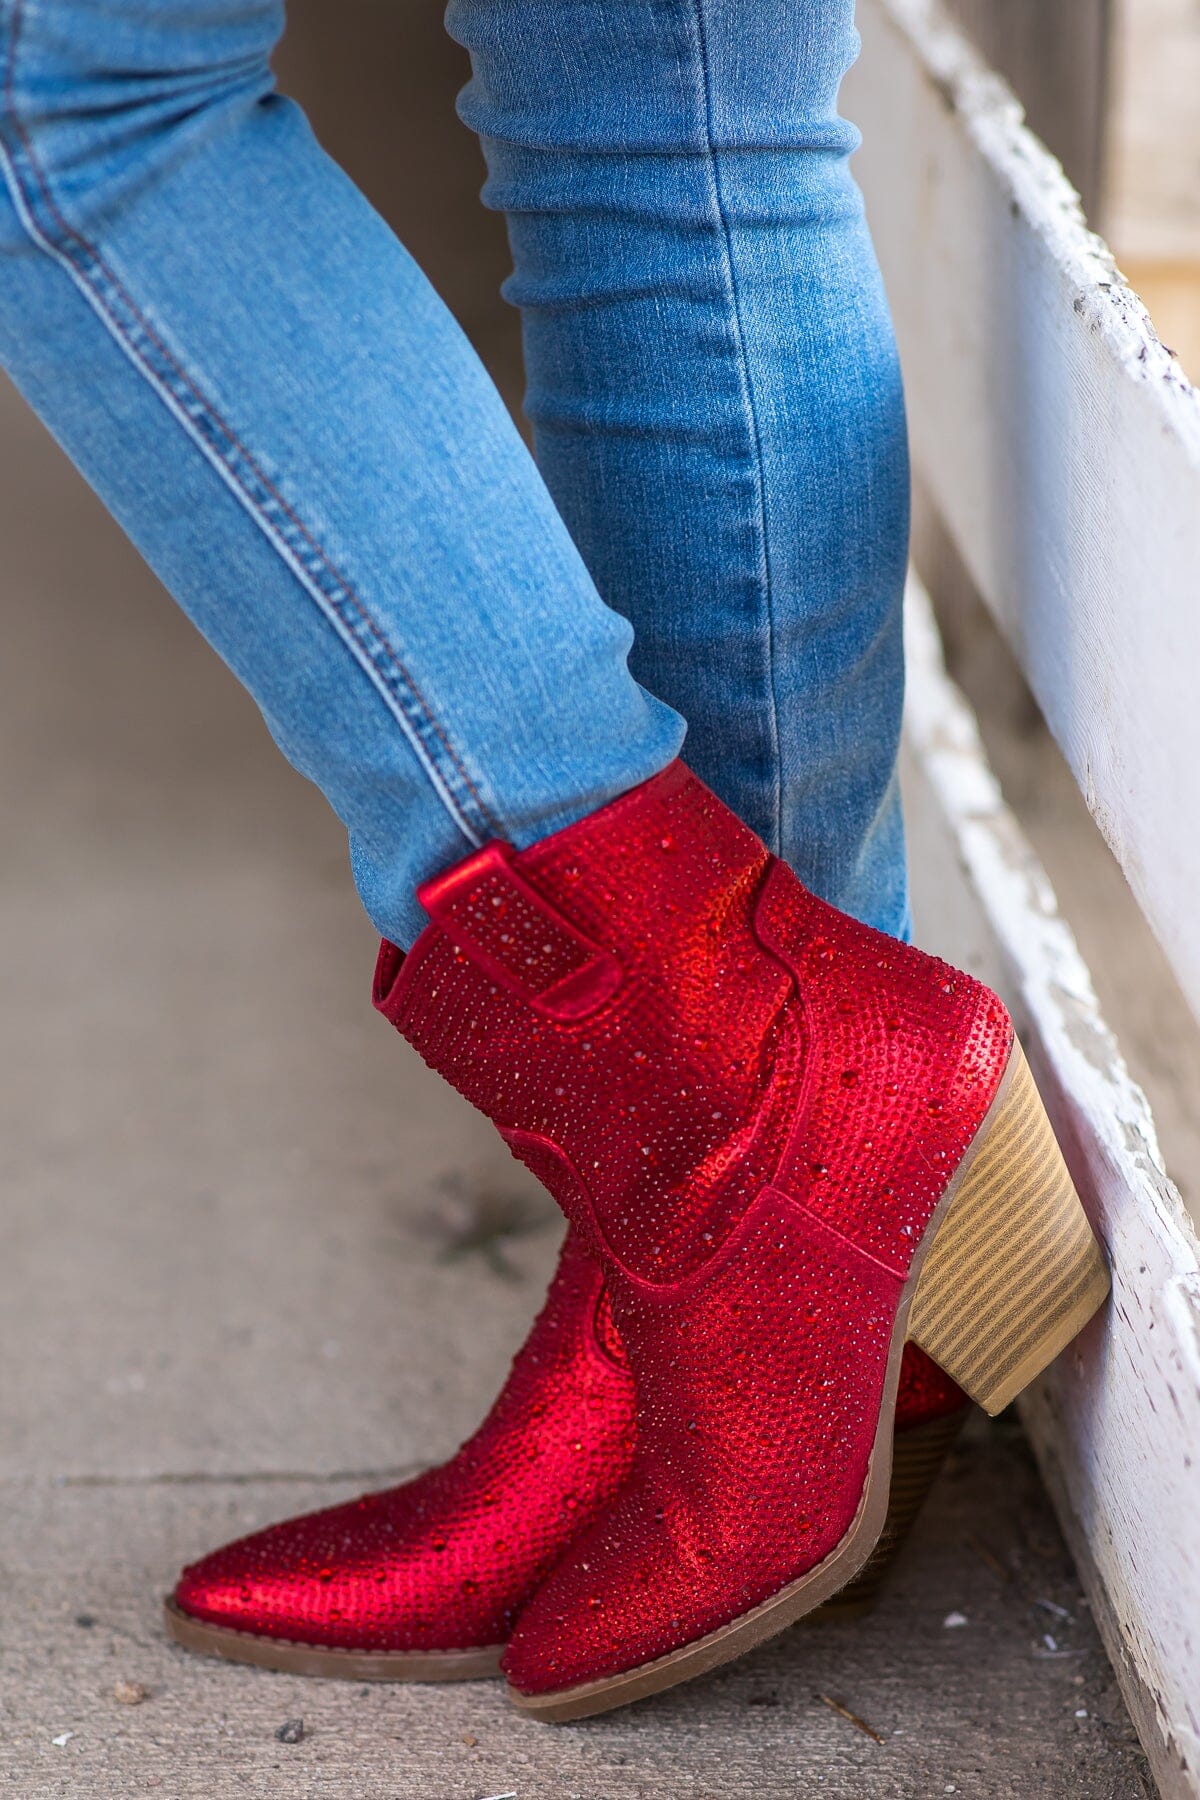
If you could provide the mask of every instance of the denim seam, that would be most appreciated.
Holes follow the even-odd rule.
[[[703,0],[692,0],[703,87],[704,133],[713,204],[720,231],[725,275],[735,330],[736,361],[753,456],[758,518],[760,577],[764,600],[767,632],[767,686],[770,704],[770,743],[774,758],[774,841],[769,848],[780,855],[782,839],[782,780],[778,699],[776,686],[775,631],[773,607],[773,577],[769,537],[765,474],[761,432],[746,346],[746,337],[734,257],[731,227],[722,189],[719,152],[714,136],[712,82]]]
[[[0,151],[19,216],[32,240],[65,269],[115,341],[217,471],[355,655],[396,718],[456,827],[478,849],[488,836],[503,835],[461,759],[414,678],[368,607],[310,530],[160,336],[95,245],[69,223],[57,203],[15,104],[15,62],[25,0],[14,0],[3,94],[15,146],[0,128]],[[22,160],[33,180],[22,176]],[[38,216],[48,214],[50,229]]]

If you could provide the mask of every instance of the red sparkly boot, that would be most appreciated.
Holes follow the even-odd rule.
[[[855,922],[814,898],[681,763],[598,812],[520,853],[493,844],[426,885],[420,896],[433,921],[406,958],[381,956],[376,1002],[422,1055],[493,1119],[516,1153],[544,1180],[600,1259],[637,1391],[637,1442],[631,1474],[608,1509],[572,1546],[522,1614],[504,1659],[514,1699],[543,1718],[583,1717],[664,1688],[739,1654],[829,1599],[865,1567],[885,1526],[900,1357],[909,1335],[984,1408],[997,1412],[1064,1347],[1104,1300],[1108,1277],[1000,1001],[978,982]]]
[[[575,1232],[569,1232],[546,1301],[487,1420],[451,1460],[397,1487],[276,1524],[225,1546],[185,1570],[165,1608],[169,1635],[190,1649],[288,1672],[360,1680],[422,1681],[472,1679],[494,1675],[516,1616],[568,1545],[612,1500],[631,1465],[635,1433],[633,1385],[604,1293],[602,1272]],[[966,1416],[962,1392],[913,1345],[908,1345],[901,1374],[889,1523],[870,1566],[824,1611],[856,1612],[868,1607]]]

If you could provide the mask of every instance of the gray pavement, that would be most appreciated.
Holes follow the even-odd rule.
[[[578,1796],[591,1800],[713,1800],[726,1796],[1044,1796],[1059,1800],[1130,1800],[1146,1792],[1121,1705],[1021,1445],[1003,1431],[969,1447],[951,1469],[879,1611],[867,1622],[798,1628],[738,1665],[635,1710],[561,1729],[525,1722],[492,1683],[417,1690],[320,1683],[193,1659],[163,1641],[156,1596],[181,1558],[272,1516],[354,1492],[346,1481],[179,1478],[10,1484],[5,1489],[6,1636],[2,1770],[21,1797],[170,1795],[175,1800],[284,1795],[358,1800],[474,1800],[510,1792],[521,1800]],[[336,1410],[336,1383],[314,1362],[306,1384],[322,1410]],[[407,1429],[437,1430],[430,1399],[407,1415]],[[257,1449],[230,1406],[230,1430],[249,1461]],[[303,1741],[282,1745],[274,1734],[289,1720],[303,1719]],[[120,1684],[139,1684],[149,1696],[133,1707],[114,1698]],[[833,1711],[820,1695],[846,1706],[875,1736]],[[242,1387],[259,1384],[251,1367]]]

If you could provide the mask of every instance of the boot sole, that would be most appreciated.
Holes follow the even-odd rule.
[[[336,1648],[271,1637],[199,1620],[182,1609],[172,1597],[164,1598],[165,1625],[170,1638],[191,1652],[293,1674],[344,1680],[419,1683],[479,1680],[499,1676],[504,1644],[468,1650],[416,1652]],[[887,1520],[877,1547],[862,1571],[845,1589],[812,1616],[813,1623],[858,1617],[870,1610],[886,1573],[909,1531],[963,1423],[964,1411],[903,1430],[897,1437]]]
[[[473,1649],[390,1652],[320,1646],[257,1634],[198,1620],[178,1606],[172,1597],[164,1600],[165,1623],[170,1638],[190,1651],[286,1673],[361,1681],[436,1683],[494,1678],[498,1673],[504,1644]]]
[[[894,1413],[903,1344],[910,1336],[990,1414],[997,1414],[1068,1345],[1104,1302],[1110,1283],[1104,1260],[1070,1178],[1020,1046],[1014,1039],[1008,1065],[988,1113],[944,1192],[918,1247],[898,1305],[877,1431],[857,1515],[840,1543],[820,1564],[746,1613],[674,1652],[618,1674],[547,1693],[524,1693],[509,1685],[509,1699],[526,1714],[550,1722],[563,1722],[599,1714],[672,1687],[742,1655],[812,1612],[865,1572],[886,1527],[892,1471]]]

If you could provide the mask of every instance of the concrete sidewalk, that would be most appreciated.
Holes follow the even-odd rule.
[[[1130,1800],[1150,1792],[1124,1710],[1016,1428],[981,1426],[947,1472],[877,1615],[861,1623],[796,1629],[744,1662],[635,1710],[576,1727],[548,1728],[521,1720],[492,1685],[401,1690],[314,1683],[192,1659],[163,1640],[157,1604],[180,1562],[261,1521],[353,1493],[451,1449],[484,1408],[537,1302],[557,1241],[546,1202],[482,1125],[414,1059],[368,1006],[374,939],[356,907],[339,832],[320,799],[279,759],[252,707],[189,629],[11,394],[0,410],[7,477],[0,497],[6,649],[1,676],[0,1135],[4,1215],[0,1316],[3,1613],[0,1670],[0,1778],[19,1799],[290,1794],[351,1800],[673,1796],[1038,1796]],[[279,1742],[278,1728],[300,1717],[302,1741]]]

